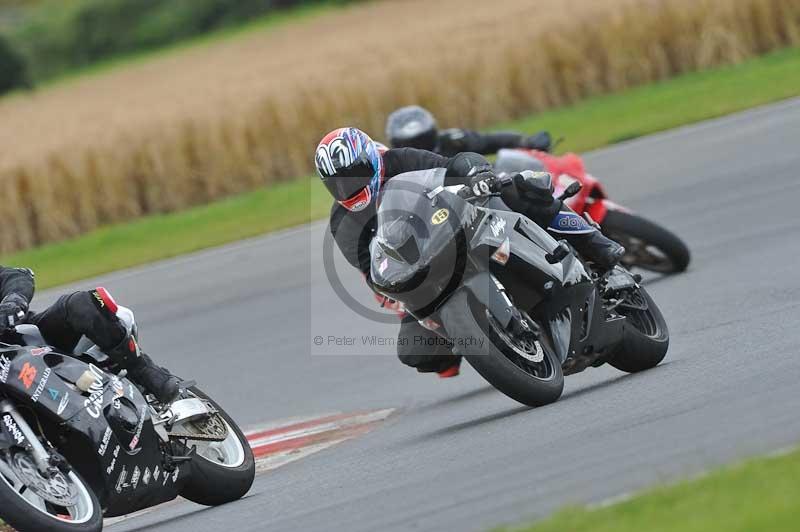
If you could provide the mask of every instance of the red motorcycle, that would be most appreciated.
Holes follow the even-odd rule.
[[[600,225],[604,234],[623,245],[627,250],[621,262],[628,268],[635,266],[650,271],[661,273],[675,273],[685,271],[690,261],[690,252],[685,243],[673,233],[659,225],[610,200],[599,180],[587,172],[582,159],[574,153],[557,156],[543,151],[522,149],[503,149],[498,152],[494,167],[499,174],[517,173],[524,170],[545,171],[553,176],[557,197],[571,184],[577,181],[581,186],[580,192],[565,201],[568,206],[581,215],[587,214]]]

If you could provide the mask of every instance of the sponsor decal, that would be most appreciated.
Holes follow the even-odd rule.
[[[100,447],[99,445],[98,453],[100,456],[104,456],[107,450],[110,440],[112,433],[112,429],[111,431],[110,427],[105,430],[103,437],[102,436]]]
[[[111,378],[111,385],[116,397],[122,397],[124,394],[124,388],[123,384],[119,378],[114,374]]]
[[[97,301],[101,309],[106,307],[105,301],[102,297],[97,290],[94,290],[91,292],[93,296]]]
[[[154,481],[157,481],[159,477],[160,471],[160,469],[158,465],[156,465],[153,471],[153,477]]]
[[[25,438],[10,414],[4,414],[3,417],[3,422],[9,432],[16,442],[17,445],[21,445],[25,442]]]
[[[172,481],[173,483],[177,482],[177,480],[179,476],[179,468],[176,468],[173,474],[172,475]]]
[[[68,394],[64,394],[58,406],[57,413],[57,415],[61,415],[64,411],[68,405],[69,401],[69,396]]]
[[[151,472],[149,467],[146,467],[142,479],[143,484],[146,486],[149,484],[151,477]]]
[[[117,461],[118,456],[120,451],[120,447],[121,446],[117,445],[114,450],[112,454],[112,460],[110,464],[106,470],[106,472],[109,476],[114,471]]]
[[[122,469],[117,481],[115,488],[118,494],[122,492],[124,488],[128,487],[128,484],[126,483],[127,473],[126,467],[123,465]]]
[[[490,224],[490,228],[494,236],[497,237],[504,233],[506,225],[506,220],[502,218],[496,217]]]
[[[104,372],[90,363],[89,367],[89,371],[94,375],[95,379],[90,385],[88,390],[89,394],[88,398],[84,400],[84,406],[91,417],[98,419],[101,413],[103,405],[103,392]]]
[[[48,388],[48,392],[50,396],[53,401],[57,401],[61,393],[57,390],[52,388]]]
[[[132,383],[129,383],[128,386],[128,395],[131,400],[134,400],[134,387]]]
[[[35,367],[26,362],[20,372],[18,378],[22,382],[26,389],[30,389],[37,375],[37,371]]]
[[[39,399],[44,391],[47,382],[52,371],[48,366],[43,373],[40,381],[31,397],[34,402],[38,402]]]
[[[431,220],[432,225],[438,225],[444,222],[448,219],[449,215],[449,210],[444,208],[438,210],[432,215]]]
[[[130,482],[132,489],[136,489],[138,485],[139,481],[141,477],[141,472],[138,466],[136,466],[133,471]]]
[[[33,356],[39,356],[43,355],[52,351],[52,348],[48,347],[38,347],[40,348],[35,348],[31,349],[30,354]]]
[[[4,355],[0,355],[0,382],[6,383],[8,378],[11,366],[11,360]]]
[[[145,419],[145,416],[147,408],[146,406],[142,406],[141,410],[138,423],[133,437],[129,445],[129,448],[132,452],[138,446]]]

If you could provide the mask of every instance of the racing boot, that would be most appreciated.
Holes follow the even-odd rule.
[[[625,248],[617,242],[606,237],[598,230],[594,230],[593,232],[574,236],[565,235],[567,240],[578,252],[583,257],[597,265],[604,272],[610,270],[621,260],[625,253]]]
[[[149,356],[141,351],[136,340],[131,334],[127,334],[119,344],[106,352],[109,357],[122,367],[128,370],[128,376],[135,382],[143,387],[145,391],[153,395],[161,404],[170,405],[178,396],[180,380],[165,369],[155,364]]]
[[[444,368],[437,371],[439,378],[443,379],[457,377],[460,373],[460,368],[462,357],[458,355],[454,355],[454,360],[450,363],[449,367]]]
[[[595,264],[604,272],[612,269],[621,259],[625,253],[625,248],[616,242],[604,236],[594,223],[590,223],[567,206],[562,204],[560,211],[555,216],[548,227],[548,231],[555,234],[557,238],[563,238],[584,258]]]

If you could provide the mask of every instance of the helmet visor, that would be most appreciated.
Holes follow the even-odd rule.
[[[369,162],[364,160],[359,160],[348,167],[336,169],[336,174],[324,180],[325,185],[333,197],[338,201],[344,201],[349,199],[364,188],[368,186],[374,174],[374,170]]]

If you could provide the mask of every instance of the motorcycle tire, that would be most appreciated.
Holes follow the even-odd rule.
[[[192,459],[189,479],[181,492],[181,496],[193,502],[208,506],[216,506],[232,502],[241,498],[251,489],[255,476],[255,461],[253,453],[247,438],[230,416],[212,399],[195,387],[189,390],[198,397],[208,401],[218,410],[219,414],[225,421],[241,447],[242,456],[241,463],[232,466],[220,464],[198,454]]]
[[[519,354],[519,347],[515,347],[498,327],[499,323],[495,324],[488,310],[467,292],[461,291],[454,295],[452,300],[442,309],[441,317],[447,329],[455,339],[454,351],[463,356],[478,373],[498,390],[518,402],[533,407],[543,406],[557,401],[563,392],[564,378],[561,366],[561,362],[555,352],[545,340],[539,342],[544,353],[543,361],[535,365]],[[538,367],[542,368],[541,377],[533,374]]]
[[[686,244],[677,236],[665,228],[638,215],[621,211],[609,210],[601,226],[605,235],[628,248],[628,253],[621,261],[628,267],[635,266],[646,270],[660,273],[678,273],[686,270],[690,261],[690,252]],[[657,254],[649,253],[646,248],[656,248]],[[643,252],[636,254],[636,248],[643,247]]]
[[[38,532],[42,531],[55,532],[100,532],[103,527],[103,513],[99,501],[87,482],[73,469],[70,473],[73,482],[80,484],[79,496],[84,498],[87,505],[86,510],[86,515],[81,518],[79,522],[71,522],[67,517],[60,517],[47,513],[23,499],[7,482],[4,476],[0,473],[0,503],[0,529],[3,529],[2,524],[4,522],[18,532]]]
[[[644,289],[640,288],[638,292],[640,299],[639,303],[646,303],[646,310],[636,309],[620,306],[615,310],[627,318],[624,328],[622,341],[608,360],[609,364],[618,369],[630,373],[634,373],[650,369],[658,365],[665,358],[669,344],[669,334],[666,322],[654,301]]]

